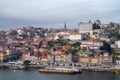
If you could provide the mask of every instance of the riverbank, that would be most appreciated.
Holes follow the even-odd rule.
[[[28,65],[18,64],[14,64],[2,63],[4,64],[0,64],[0,68],[3,69],[12,69],[21,70],[29,68],[32,69],[37,69],[45,67],[42,65],[31,65],[33,64]]]
[[[15,64],[14,65],[13,64],[8,64],[8,63],[0,64],[0,67],[1,69],[24,70],[24,69],[40,69],[45,67],[44,65],[39,65],[38,64],[36,65],[34,64],[34,65],[17,65],[17,64],[16,65]],[[93,71],[93,72],[116,72],[116,71],[119,71],[120,69],[115,67],[102,67],[102,66],[93,67],[92,65],[91,67],[77,67],[75,66],[74,68],[78,69],[83,71]],[[61,67],[61,66],[46,66],[46,67],[51,67],[51,68],[58,68],[58,67]],[[70,68],[72,68],[71,66]],[[62,66],[63,67],[63,66]]]

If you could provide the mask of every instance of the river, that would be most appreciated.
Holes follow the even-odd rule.
[[[108,72],[86,72],[84,71],[80,74],[62,74],[48,73],[39,73],[38,71],[34,70],[6,70],[0,69],[0,80],[120,80],[120,74],[116,74]]]

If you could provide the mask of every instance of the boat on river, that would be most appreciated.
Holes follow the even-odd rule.
[[[48,68],[50,69],[43,68],[45,69],[40,69],[37,71],[44,73],[63,73],[70,74],[77,73],[81,73],[82,71],[78,69],[65,68]]]

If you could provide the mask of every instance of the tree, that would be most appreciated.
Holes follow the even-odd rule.
[[[117,37],[118,41],[120,38],[120,34],[118,34]]]
[[[73,55],[79,51],[75,49],[70,49],[72,48],[66,50],[68,51],[65,52],[69,53],[73,53],[71,54]]]
[[[83,47],[82,51],[85,52],[86,52],[87,48],[88,47]]]
[[[93,29],[100,29],[100,25],[95,23],[93,25]]]
[[[48,41],[47,43],[47,47],[53,47],[55,45],[54,41],[50,40],[52,41]]]
[[[110,44],[104,41],[103,44],[104,45],[100,47],[100,50],[108,50],[106,51],[111,52],[111,49]]]
[[[116,50],[112,50],[111,53],[117,56],[120,56],[120,53],[115,51]]]
[[[30,60],[26,60],[22,63],[25,65],[29,65],[31,61]]]
[[[68,40],[58,39],[57,39],[56,43],[57,43],[61,46],[68,44]]]
[[[75,47],[79,47],[80,48],[81,43],[80,42],[76,42],[71,45],[71,46]]]

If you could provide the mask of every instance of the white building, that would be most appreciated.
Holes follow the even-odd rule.
[[[81,48],[86,47],[92,49],[99,49],[101,45],[102,46],[103,46],[103,42],[97,42],[89,40],[90,41],[81,41]]]
[[[69,55],[56,55],[55,58],[55,62],[72,62],[72,54],[67,54]]]
[[[117,46],[117,48],[120,48],[120,40],[118,41],[115,42],[115,43]]]
[[[60,36],[63,40],[64,39],[75,40],[82,40],[83,36],[83,35],[74,31],[69,31],[67,32],[61,32],[57,33],[55,37],[53,38],[55,39],[59,39]]]
[[[93,24],[89,22],[88,23],[80,22],[78,25],[79,34],[80,33],[90,33],[92,36],[93,30]]]
[[[70,34],[69,37],[70,40],[81,40],[83,37],[83,35],[79,34]]]

